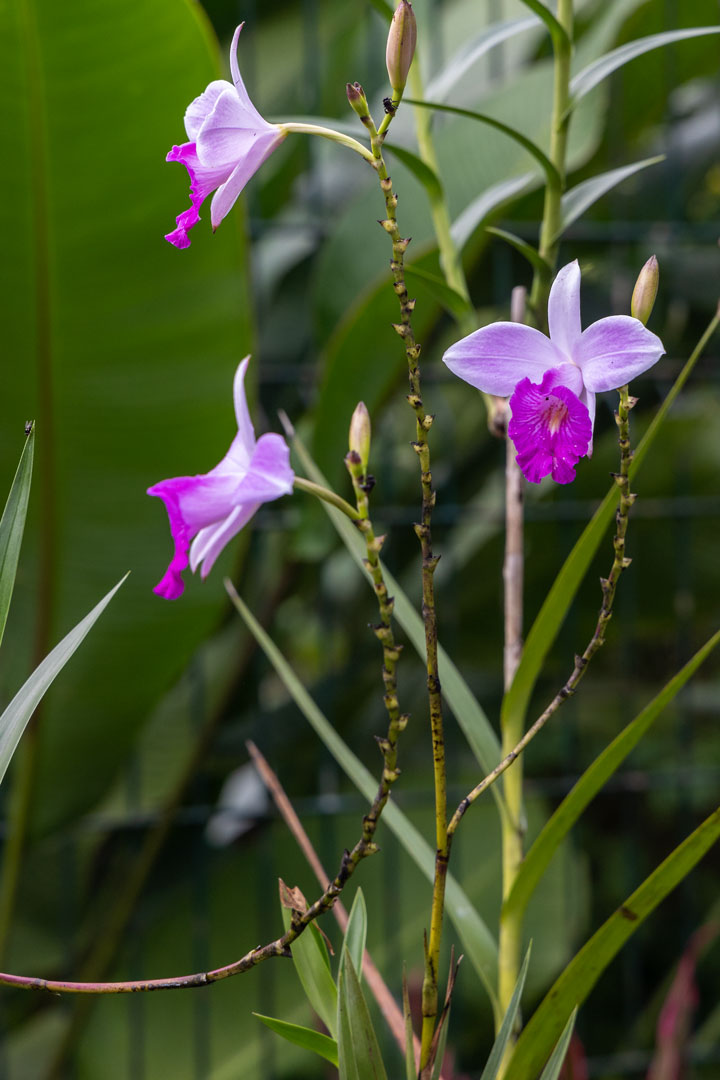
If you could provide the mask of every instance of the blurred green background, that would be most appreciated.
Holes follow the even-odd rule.
[[[377,186],[358,158],[320,140],[291,136],[253,179],[237,207],[213,236],[207,207],[186,252],[162,241],[188,200],[186,171],[163,161],[169,146],[182,140],[184,107],[226,68],[230,35],[243,18],[239,63],[253,100],[268,119],[317,115],[351,121],[343,84],[359,79],[378,110],[385,88],[383,17],[364,2],[183,0],[1,0],[0,5],[0,102],[5,156],[0,301],[5,346],[0,414],[0,491],[9,487],[28,418],[37,419],[36,471],[18,583],[0,663],[0,694],[5,705],[40,657],[130,568],[132,576],[46,699],[37,723],[29,841],[3,960],[5,971],[78,978],[105,942],[104,971],[116,978],[164,976],[224,964],[280,932],[277,875],[312,896],[315,885],[293,843],[245,772],[235,777],[248,803],[218,817],[223,784],[248,761],[244,740],[253,737],[280,776],[329,869],[355,838],[363,806],[227,606],[221,577],[228,572],[352,748],[372,770],[379,764],[373,740],[384,724],[372,597],[319,509],[301,494],[264,508],[205,583],[192,580],[179,604],[163,603],[150,592],[171,554],[164,510],[144,489],[165,476],[205,471],[223,455],[233,431],[230,387],[236,363],[252,350],[256,430],[278,430],[277,408],[285,408],[334,484],[347,495],[343,461],[349,415],[362,397],[373,414],[373,519],[388,536],[385,561],[417,599],[417,479],[402,353],[388,324],[396,317]],[[572,122],[572,181],[662,152],[667,161],[623,183],[570,228],[560,258],[582,260],[584,323],[627,308],[637,270],[654,251],[661,264],[661,291],[652,323],[668,354],[637,386],[636,430],[646,425],[715,309],[719,290],[720,132],[717,37],[650,52],[587,96]],[[531,833],[605,744],[718,626],[720,389],[717,338],[709,347],[641,476],[628,540],[633,567],[623,580],[608,641],[579,694],[527,753]],[[204,991],[77,1002],[2,991],[1,1078],[309,1080],[327,1073],[259,1026],[250,1010],[307,1022],[291,965],[278,961]],[[606,916],[708,812],[718,785],[718,661],[711,659],[584,817],[544,884],[529,918],[534,947],[528,1001],[533,1001]],[[449,377],[439,358],[458,330],[423,283],[414,281],[433,431],[441,638],[493,719],[501,695],[502,446],[487,433],[480,398]],[[717,906],[717,866],[710,856],[643,927],[598,985],[577,1025],[595,1077],[645,1076],[664,987],[689,938]],[[526,151],[489,128],[445,116],[433,128],[453,219],[479,195],[508,178],[526,178],[520,194],[495,206],[492,222],[533,241],[541,209],[540,177]],[[571,487],[542,487],[528,494],[527,625],[606,486],[616,455],[611,396],[598,412],[595,453]],[[448,91],[448,101],[499,117],[547,145],[551,83],[548,43],[539,28],[513,37],[478,62]],[[370,949],[396,992],[404,961],[417,981],[430,891],[390,834],[381,830],[382,854],[357,875],[370,905]],[[603,0],[578,4],[578,66],[615,45],[663,29],[718,23],[718,0]],[[528,14],[520,0],[419,0],[416,7],[426,94],[457,50],[488,24]],[[428,832],[432,809],[421,666],[408,648],[399,669],[402,704],[414,718],[403,740],[398,803]],[[458,837],[455,870],[491,927],[497,922],[499,834],[493,805],[475,806]],[[519,254],[478,228],[463,253],[480,322],[507,316],[511,288],[531,279]],[[450,1036],[459,1076],[478,1077],[492,1036],[482,987],[467,964],[459,980]],[[541,709],[590,635],[611,553],[608,539],[569,616],[536,693]],[[720,1077],[717,944],[701,961],[692,1077]],[[421,267],[437,271],[425,191],[397,160],[392,161],[401,226]],[[477,778],[462,735],[449,724],[451,791],[459,799]],[[413,148],[413,116],[404,108],[392,128],[395,142]]]

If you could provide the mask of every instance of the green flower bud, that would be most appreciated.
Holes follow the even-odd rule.
[[[357,454],[362,465],[363,471],[367,470],[370,452],[371,430],[370,416],[364,403],[360,402],[352,415],[349,432],[349,451]]]
[[[346,83],[346,92],[349,104],[357,114],[363,122],[369,116],[369,110],[367,100],[363,88],[359,83]]]
[[[651,315],[657,294],[659,282],[659,269],[657,260],[654,254],[644,265],[638,277],[633,291],[631,303],[631,315],[646,325]]]
[[[387,42],[386,61],[390,83],[395,96],[399,98],[403,92],[416,47],[417,29],[415,17],[410,0],[401,0],[392,18]]]

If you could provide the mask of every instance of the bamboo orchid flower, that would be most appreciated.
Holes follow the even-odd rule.
[[[190,141],[172,148],[165,160],[183,163],[189,172],[191,207],[176,218],[176,228],[164,237],[177,248],[186,248],[191,244],[187,233],[200,219],[199,210],[206,197],[214,191],[211,207],[211,222],[214,231],[229,212],[248,181],[287,135],[286,128],[265,121],[251,102],[238,69],[237,47],[242,24],[235,30],[230,51],[230,64],[233,83],[216,79],[187,108],[184,119],[186,131]]]
[[[528,325],[498,321],[475,332],[452,345],[442,358],[451,371],[469,384],[489,394],[510,398],[511,419],[507,430],[516,447],[517,460],[526,479],[536,483],[549,473],[558,483],[568,483],[575,479],[575,467],[580,458],[591,453],[596,393],[617,389],[650,368],[665,353],[662,341],[636,318],[623,315],[601,318],[582,332],[580,314],[580,269],[576,260],[559,270],[550,292],[548,307],[549,337]]]
[[[206,577],[223,548],[249,521],[261,504],[293,491],[294,474],[289,464],[289,448],[279,434],[264,434],[256,441],[245,394],[244,381],[249,361],[247,356],[240,364],[234,377],[234,401],[238,430],[227,453],[220,463],[206,474],[167,479],[148,489],[148,494],[160,497],[166,505],[175,550],[165,575],[154,589],[155,593],[167,599],[177,599],[184,591],[182,573],[189,565],[193,573],[201,565],[201,577]]]

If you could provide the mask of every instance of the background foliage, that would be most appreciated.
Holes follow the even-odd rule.
[[[0,665],[3,706],[37,661],[126,571],[133,574],[52,691],[38,723],[32,830],[4,966],[33,974],[80,974],[99,939],[111,943],[108,969],[119,977],[178,973],[228,961],[279,930],[276,875],[313,893],[309,872],[260,797],[244,811],[250,828],[218,847],[218,799],[227,776],[247,761],[244,739],[252,736],[278,771],[329,867],[354,835],[362,807],[228,609],[219,578],[228,570],[353,750],[374,769],[379,681],[371,597],[320,510],[298,496],[261,511],[251,538],[233,549],[205,585],[194,581],[179,604],[162,604],[149,590],[164,568],[170,546],[161,509],[143,490],[162,476],[206,470],[224,452],[232,427],[229,388],[236,361],[253,349],[265,428],[282,405],[302,430],[324,470],[340,485],[348,417],[361,396],[374,413],[375,518],[389,533],[386,562],[413,597],[416,589],[415,474],[397,345],[384,235],[369,228],[380,212],[373,177],[335,147],[291,137],[255,178],[242,205],[213,237],[205,219],[184,254],[161,240],[187,199],[185,171],[163,164],[187,103],[224,67],[229,34],[245,17],[239,64],[264,116],[348,115],[343,83],[357,78],[377,100],[384,92],[384,22],[368,5],[321,2],[255,4],[178,2],[3,0],[0,4],[0,104],[7,156],[0,297],[6,345],[0,417],[0,487],[11,484],[25,418],[37,419],[36,473],[20,573]],[[638,431],[646,424],[718,301],[717,38],[690,42],[640,58],[585,98],[572,127],[573,180],[662,152],[668,160],[625,183],[569,229],[561,255],[583,262],[583,320],[626,309],[637,269],[654,250],[661,263],[661,295],[653,321],[668,355],[639,386]],[[715,630],[720,590],[717,544],[720,397],[716,343],[707,354],[643,471],[629,539],[634,568],[623,583],[608,645],[582,691],[528,753],[530,833],[609,738]],[[303,1021],[293,974],[278,963],[202,992],[94,1002],[81,1030],[75,1003],[3,994],[3,1071],[9,1077],[60,1076],[296,1077],[322,1074],[253,1021],[249,1009]],[[586,816],[537,896],[528,921],[535,938],[528,988],[536,996],[612,909],[708,811],[717,778],[717,661],[712,659]],[[441,637],[492,718],[500,698],[501,446],[486,433],[481,403],[440,371],[439,355],[458,330],[427,284],[415,280],[435,428]],[[700,867],[644,928],[599,985],[577,1027],[600,1076],[643,1075],[663,987],[689,936],[711,914],[717,883],[710,866]],[[453,116],[434,121],[442,178],[454,218],[486,190],[511,178],[491,208],[494,222],[533,240],[540,211],[540,171],[526,152],[499,133]],[[543,34],[531,29],[509,39],[447,90],[447,101],[491,114],[545,143],[551,71]],[[527,610],[532,616],[606,484],[615,454],[611,409],[601,408],[594,454],[571,489],[542,488],[529,498]],[[382,855],[362,869],[373,956],[387,974],[419,969],[427,888],[385,830]],[[718,22],[716,1],[581,3],[577,66],[619,42],[669,28]],[[487,22],[525,15],[522,3],[417,3],[427,95],[455,52]],[[498,910],[498,836],[491,804],[474,807],[458,837],[455,872],[491,926]],[[529,280],[530,269],[516,252],[477,227],[463,252],[481,321],[506,313],[511,286]],[[489,1014],[475,976],[462,971],[450,1032],[462,1070],[475,1073],[491,1042]],[[537,690],[537,706],[565,679],[572,654],[589,636],[606,549],[578,597]],[[399,161],[392,164],[411,261],[437,273],[424,189]],[[427,833],[430,822],[426,735],[418,721],[407,733],[398,802]],[[718,1076],[712,986],[717,984],[717,951],[701,963],[697,1076]],[[402,697],[418,720],[423,716],[421,668],[407,649],[400,670]],[[450,728],[450,771],[459,797],[476,778],[463,737]],[[393,142],[413,148],[410,109],[393,127]]]

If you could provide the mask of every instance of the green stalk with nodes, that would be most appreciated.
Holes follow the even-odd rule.
[[[433,551],[431,525],[436,496],[433,487],[428,433],[433,421],[423,402],[419,361],[421,349],[414,336],[412,317],[415,301],[410,299],[404,277],[404,256],[410,240],[401,236],[397,218],[397,200],[382,152],[384,139],[400,102],[415,48],[415,22],[411,5],[405,0],[401,0],[390,29],[387,52],[388,68],[393,96],[385,101],[385,116],[378,127],[371,116],[364,93],[360,84],[348,84],[347,91],[349,103],[369,132],[374,163],[385,202],[386,216],[380,223],[392,241],[391,273],[400,308],[400,321],[393,326],[403,341],[408,368],[409,388],[408,401],[415,415],[415,439],[412,445],[419,459],[422,498],[420,520],[415,526],[422,553],[422,614],[425,632],[426,671],[432,745],[435,800],[435,833],[436,857],[430,923],[425,949],[425,968],[422,992],[422,1020],[420,1074],[424,1076],[430,1062],[438,1013],[438,972],[449,855],[447,828],[447,786],[442,702],[438,668],[438,640],[434,582],[434,573],[438,560]]]

